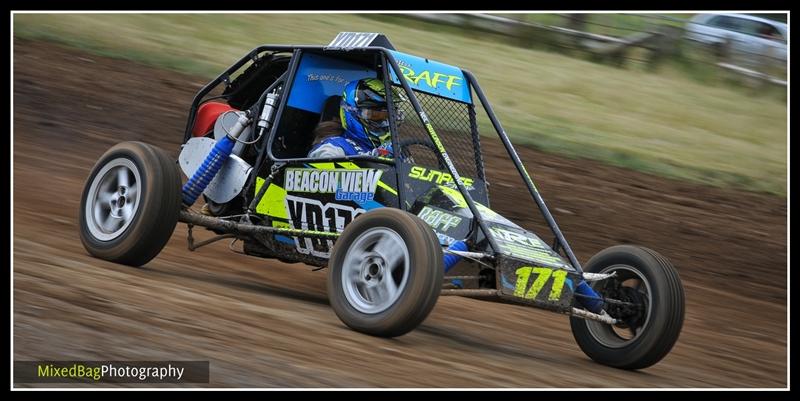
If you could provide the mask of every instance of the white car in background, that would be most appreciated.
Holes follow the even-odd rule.
[[[695,15],[687,25],[686,39],[718,47],[727,44],[729,52],[738,56],[763,56],[770,57],[778,61],[787,62],[787,52],[788,25],[777,21],[745,14],[726,14],[709,13]]]

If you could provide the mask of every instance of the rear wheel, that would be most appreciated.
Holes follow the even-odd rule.
[[[133,266],[143,265],[156,256],[167,243],[177,223],[181,202],[180,192],[181,182],[177,164],[160,149],[141,142],[123,142],[109,149],[95,165],[86,182],[82,196],[80,212],[80,234],[83,245],[90,254],[102,259]]]
[[[428,315],[435,305],[442,287],[443,275],[443,254],[437,238],[429,226],[416,216],[398,209],[380,208],[360,216],[347,226],[335,245],[329,262],[328,295],[332,306],[338,317],[347,325],[357,331],[381,337],[393,337],[402,335],[416,328]]]
[[[612,317],[621,321],[614,326],[596,321],[573,317],[570,321],[573,334],[580,348],[592,359],[602,364],[625,369],[642,369],[657,363],[669,352],[679,337],[684,318],[685,302],[683,288],[676,270],[668,260],[656,252],[644,247],[621,245],[605,249],[590,259],[583,270],[594,273],[615,273],[614,277],[592,284],[593,289],[603,297],[625,302],[622,304],[605,303],[605,311]]]

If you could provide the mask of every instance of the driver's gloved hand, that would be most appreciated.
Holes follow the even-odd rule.
[[[392,158],[394,157],[391,143],[387,142],[378,147],[374,149],[370,152],[371,155],[379,157]]]
[[[394,158],[393,148],[390,142],[387,142],[369,152],[369,154],[373,156],[389,158]],[[414,163],[413,158],[409,155],[401,155],[400,158],[403,162],[410,163]]]

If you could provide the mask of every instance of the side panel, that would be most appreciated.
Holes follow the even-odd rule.
[[[273,226],[315,231],[341,232],[354,219],[367,211],[381,207],[398,207],[394,168],[384,164],[360,161],[348,162],[290,163],[278,174],[257,206],[256,212],[269,217]],[[296,252],[302,255],[318,259],[322,264],[329,256],[334,241],[328,239],[275,235],[273,240],[287,252]],[[258,178],[256,193],[264,182],[262,178]]]
[[[403,75],[413,90],[417,90],[450,99],[465,103],[472,103],[471,92],[463,73],[459,68],[432,60],[396,51],[390,51],[397,62]],[[399,84],[400,82],[393,70],[391,76],[393,82]]]
[[[500,297],[515,302],[529,303],[538,307],[566,313],[570,312],[574,302],[574,289],[580,281],[580,275],[573,270],[560,269],[504,255],[500,255],[497,260],[498,273],[496,277]]]
[[[407,164],[400,164],[400,172],[406,179],[406,187],[404,190],[404,195],[408,201],[412,204],[429,192],[433,188],[437,188],[441,186],[451,189],[460,195],[451,175],[445,171],[431,168],[419,165]],[[486,194],[484,182],[480,179],[462,176],[462,181],[474,200],[479,203],[488,204],[488,198]]]
[[[546,266],[559,269],[574,270],[572,266],[570,265],[547,244],[536,235],[517,226],[511,226],[489,221],[488,225],[502,253],[509,256]]]
[[[573,271],[575,269],[546,243],[535,234],[522,228],[479,202],[481,185],[477,185],[474,189],[470,191],[480,213],[497,244],[499,253],[504,256],[533,263],[537,266],[546,266],[550,268]],[[438,185],[416,199],[412,212],[419,214],[420,210],[427,206],[432,206],[460,217],[469,223],[473,216],[460,192],[446,185]],[[459,224],[452,233],[442,232],[441,227],[431,226],[440,234],[453,234],[455,239],[462,239],[469,233],[459,231]]]

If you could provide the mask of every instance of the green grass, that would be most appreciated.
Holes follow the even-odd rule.
[[[588,15],[585,27],[586,31],[597,34],[620,37],[647,30],[661,24],[676,26],[684,26],[686,20],[690,19],[694,14],[674,14],[608,13],[596,13]],[[539,24],[564,27],[568,26],[569,16],[551,13],[543,13],[529,14],[515,13],[507,14],[499,13],[498,15],[522,21]]]
[[[532,145],[551,152],[600,160],[614,165],[707,184],[738,187],[786,196],[787,110],[785,100],[698,82],[676,73],[653,73],[609,67],[544,51],[530,50],[483,39],[480,35],[460,35],[452,30],[430,31],[431,24],[399,24],[376,15],[320,14],[187,14],[57,14],[15,14],[14,37],[55,41],[104,55],[132,59],[144,63],[211,78],[258,44],[327,44],[338,31],[374,31],[386,33],[398,49],[473,70],[513,142]]]

